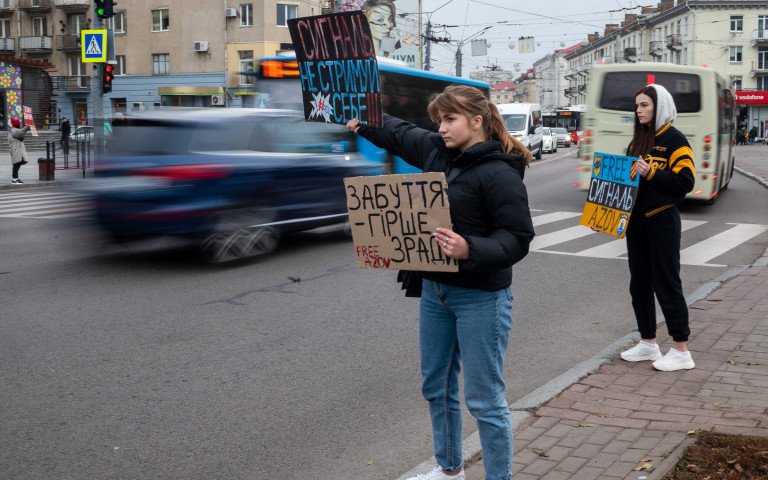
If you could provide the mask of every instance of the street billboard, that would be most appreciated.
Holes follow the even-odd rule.
[[[385,57],[405,62],[408,66],[419,69],[423,68],[420,50],[421,43],[420,0],[336,0],[336,12],[362,10],[368,19],[374,39],[375,49],[378,56]]]

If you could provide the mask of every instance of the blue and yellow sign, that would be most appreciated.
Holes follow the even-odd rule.
[[[83,63],[107,62],[107,30],[103,29],[98,30],[81,30],[81,59]]]
[[[639,181],[639,176],[633,163],[639,159],[634,157],[615,155],[596,152],[593,158],[592,175],[587,199],[580,222],[580,224],[622,239],[625,235],[631,212],[635,202]]]

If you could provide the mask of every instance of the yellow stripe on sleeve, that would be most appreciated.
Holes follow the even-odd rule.
[[[695,177],[695,169],[693,161],[693,153],[690,147],[686,146],[682,146],[673,152],[669,161],[669,167],[673,173],[677,174],[684,168],[688,168]]]

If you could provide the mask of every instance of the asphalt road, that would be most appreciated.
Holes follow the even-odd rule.
[[[101,248],[80,220],[25,216],[3,217],[3,199],[0,195],[0,479],[144,478],[185,479],[392,479],[432,455],[426,405],[420,396],[417,331],[417,300],[403,298],[393,273],[355,269],[350,241],[338,232],[313,232],[290,237],[274,255],[227,267],[207,267],[195,259],[192,250],[157,241],[128,248]],[[626,260],[578,254],[610,240],[598,233],[532,251],[514,270],[514,324],[506,371],[509,401],[514,401],[633,330]],[[716,206],[683,205],[682,217],[698,224],[683,234],[684,249],[730,231],[734,223],[767,225],[768,197],[764,188],[738,174]],[[544,156],[525,175],[534,216],[581,210],[585,196],[570,185],[575,182],[575,147]],[[736,266],[749,264],[765,250],[768,234],[764,231],[702,264],[683,265],[682,274],[686,294]],[[539,237],[577,225],[577,217],[536,226]],[[474,424],[466,414],[465,435],[475,430]],[[33,195],[38,189],[15,193]]]

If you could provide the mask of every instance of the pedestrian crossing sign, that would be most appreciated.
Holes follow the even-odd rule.
[[[107,62],[107,30],[103,29],[98,30],[81,30],[81,59],[83,63]]]

